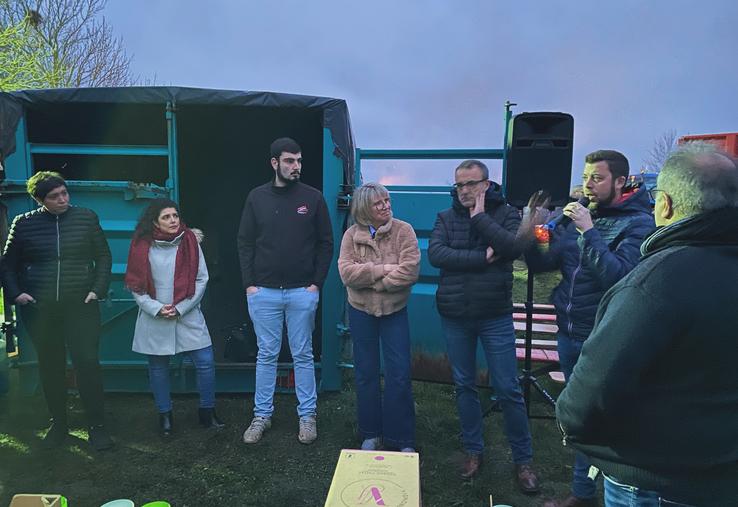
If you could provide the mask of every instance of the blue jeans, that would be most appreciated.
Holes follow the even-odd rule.
[[[462,439],[465,450],[472,454],[481,454],[484,448],[482,412],[476,385],[476,361],[477,339],[481,341],[489,369],[490,381],[502,409],[504,421],[504,431],[511,448],[514,464],[529,464],[532,459],[531,437],[525,405],[519,381],[515,348],[515,339],[512,315],[506,315],[501,317],[486,319],[462,319],[442,317],[442,324],[447,343],[447,351],[456,388],[456,401],[462,429]]]
[[[305,288],[283,289],[276,289],[260,287],[256,293],[247,296],[249,311],[257,337],[258,352],[257,356],[254,416],[271,417],[274,411],[273,402],[277,372],[277,362],[281,347],[284,322],[286,321],[289,345],[293,359],[296,391],[298,402],[297,412],[300,417],[316,415],[317,396],[314,363],[312,348],[312,335],[314,328],[314,319],[319,299],[319,293],[309,291]]]
[[[629,485],[621,483],[605,474],[604,486],[605,498],[605,507],[692,507],[688,505],[668,500],[662,497],[658,492],[645,490]]]
[[[415,414],[410,372],[411,368],[410,343],[408,316],[406,308],[390,315],[375,317],[349,306],[349,315],[355,367],[354,373],[357,396],[357,409],[359,430],[363,438],[383,437],[385,443],[395,448],[415,447]],[[380,341],[384,370],[384,396],[382,396],[380,380]]]
[[[596,491],[596,482],[588,477],[588,472],[590,467],[590,463],[587,457],[580,452],[576,452],[573,471],[572,492],[575,497],[586,499],[595,497]],[[568,382],[580,354],[584,341],[573,339],[562,333],[558,333],[558,350],[560,365],[566,382]]]
[[[212,345],[201,349],[184,352],[189,355],[196,369],[196,378],[200,399],[199,408],[213,408],[215,404],[215,369]],[[169,363],[172,356],[168,355],[148,355],[148,362],[150,386],[153,394],[156,407],[161,414],[172,410],[172,405],[170,393]]]

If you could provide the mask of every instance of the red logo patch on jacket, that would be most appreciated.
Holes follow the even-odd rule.
[[[302,205],[297,208],[297,213],[303,215],[304,215],[308,214],[309,210],[307,205]]]

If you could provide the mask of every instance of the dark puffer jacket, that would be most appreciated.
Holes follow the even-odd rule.
[[[485,198],[485,213],[481,213],[472,218],[468,209],[461,204],[455,190],[452,191],[453,207],[438,214],[430,240],[428,250],[430,263],[441,269],[439,286],[436,295],[438,311],[442,316],[454,318],[489,318],[512,313],[512,261],[520,254],[515,245],[515,236],[520,223],[520,216],[516,209],[506,204],[499,190],[499,185],[493,183],[487,191]],[[498,259],[491,263],[486,263],[486,250],[488,246],[492,247]]]
[[[82,301],[91,290],[100,298],[105,298],[108,289],[112,259],[110,251],[96,214],[89,209],[71,206],[64,214],[54,215],[42,208],[16,216],[12,224],[0,266],[2,281],[6,296],[12,301],[21,293],[28,293],[39,303],[50,301]]]
[[[640,247],[645,237],[653,231],[655,226],[647,193],[644,186],[629,194],[625,194],[621,201],[608,207],[598,208],[593,215],[594,227],[582,235],[577,231],[574,223],[558,227],[553,231],[548,252],[542,252],[535,246],[526,252],[526,262],[533,272],[561,270],[562,280],[553,292],[552,301],[557,311],[557,323],[560,330],[571,338],[585,340],[592,330],[598,305],[604,293],[633,269],[640,257]]]

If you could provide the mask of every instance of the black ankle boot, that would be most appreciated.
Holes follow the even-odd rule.
[[[159,413],[159,422],[160,432],[161,436],[165,437],[169,437],[173,431],[173,417],[171,409],[170,411],[163,413]]]
[[[102,451],[110,449],[114,447],[115,443],[105,428],[102,424],[98,424],[89,427],[88,432],[88,440],[91,446],[98,451]]]
[[[222,429],[226,425],[218,418],[214,408],[199,408],[199,419],[200,425],[206,428]]]

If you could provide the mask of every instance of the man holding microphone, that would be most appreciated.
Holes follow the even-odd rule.
[[[549,249],[544,252],[533,243],[526,251],[526,261],[531,272],[561,270],[562,280],[554,290],[552,298],[557,313],[558,335],[558,350],[561,367],[567,382],[578,359],[582,345],[592,331],[597,308],[605,292],[634,268],[640,256],[640,246],[644,239],[655,227],[648,196],[645,187],[627,190],[625,186],[629,172],[628,159],[622,154],[613,150],[599,150],[586,155],[582,183],[585,200],[569,203],[563,210],[563,219],[552,225]],[[590,464],[584,455],[576,454],[571,495],[561,502],[546,501],[544,507],[585,507],[598,505],[595,499],[596,482],[588,476]],[[529,203],[530,213],[522,222],[518,236],[526,241],[532,241],[537,212],[542,205],[542,192],[532,195]]]

